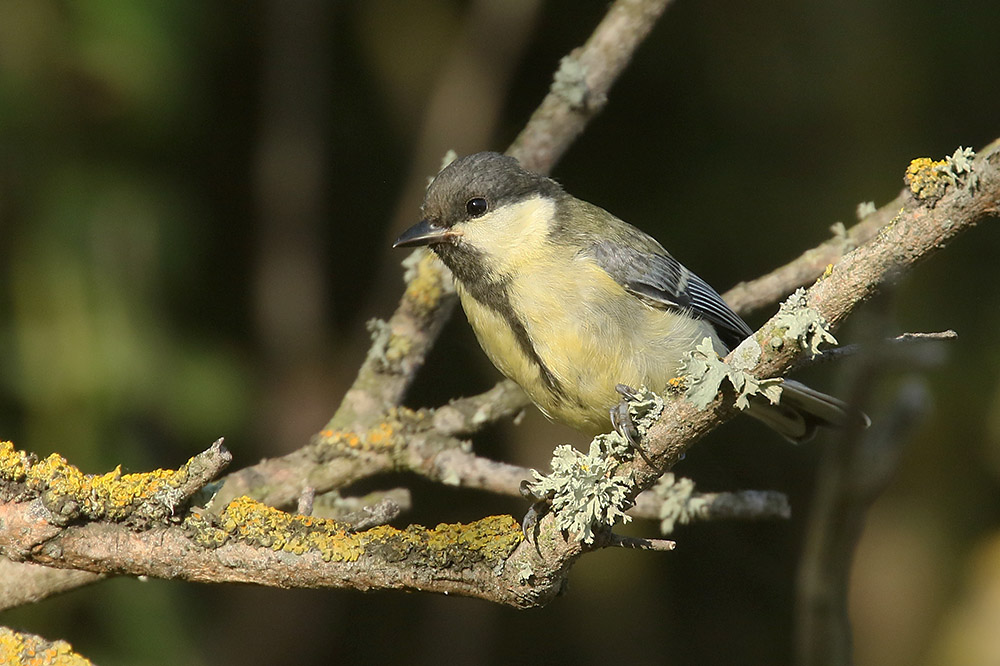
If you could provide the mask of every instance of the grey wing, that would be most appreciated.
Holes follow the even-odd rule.
[[[658,307],[682,310],[713,325],[718,336],[727,347],[732,349],[753,332],[749,327],[724,301],[712,287],[677,261],[657,244],[647,252],[622,245],[605,241],[594,245],[593,256],[603,269],[629,292]]]

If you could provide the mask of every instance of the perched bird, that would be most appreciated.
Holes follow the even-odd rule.
[[[671,256],[655,239],[598,207],[567,194],[554,180],[523,169],[514,158],[487,151],[456,160],[440,172],[426,192],[422,220],[401,235],[393,247],[429,245],[452,271],[462,306],[485,353],[503,374],[518,383],[545,416],[591,434],[610,430],[611,411],[621,401],[615,387],[620,384],[663,392],[671,378],[679,376],[685,356],[707,336],[722,356],[753,333],[747,324],[730,309],[715,290]],[[806,440],[819,425],[841,426],[868,419],[841,401],[795,382],[785,381],[779,405],[762,400],[752,403],[749,413],[792,441]]]

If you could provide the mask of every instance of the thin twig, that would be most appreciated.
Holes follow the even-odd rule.
[[[316,495],[316,489],[310,486],[306,486],[301,492],[297,503],[297,514],[308,516],[313,514],[313,506]]]
[[[626,536],[612,533],[608,540],[607,547],[617,547],[642,550],[655,551],[671,551],[675,549],[677,545],[675,541],[663,539],[651,539],[639,537]]]
[[[55,569],[31,563],[15,562],[0,556],[0,611],[36,602],[54,595],[105,579],[104,575],[82,571]]]
[[[453,436],[466,436],[479,431],[486,425],[513,417],[532,404],[522,389],[511,380],[502,380],[488,391],[475,396],[456,399],[436,409],[434,415],[434,428],[442,434]]]
[[[867,242],[897,214],[907,200],[907,195],[905,191],[845,231],[837,224],[838,231],[832,238],[817,246],[807,250],[794,260],[758,278],[740,283],[722,294],[724,299],[737,313],[744,315],[773,304],[785,297],[801,286],[807,285],[815,280],[829,267],[850,251]]]
[[[814,356],[802,359],[795,365],[795,369],[803,367],[821,364],[868,352],[881,351],[893,351],[908,348],[914,345],[923,345],[930,342],[951,341],[958,339],[958,333],[950,329],[945,331],[925,333],[910,332],[906,333],[871,344],[848,344],[824,350]],[[939,357],[929,357],[924,349],[921,354],[920,359],[923,363],[933,363],[941,361]]]
[[[357,511],[343,516],[342,521],[349,524],[353,532],[363,531],[379,525],[385,525],[400,515],[401,511],[401,506],[388,496],[374,505],[364,507]]]

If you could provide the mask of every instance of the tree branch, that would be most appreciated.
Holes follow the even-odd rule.
[[[71,645],[65,641],[60,640],[50,641],[40,636],[10,629],[6,627],[0,627],[0,664],[28,664],[68,666],[92,666],[92,662],[74,652]]]
[[[1000,139],[990,144],[972,163],[972,173],[961,182],[951,184],[940,199],[926,202],[912,196],[899,212],[872,240],[848,253],[806,292],[807,303],[834,327],[882,285],[892,283],[915,265],[944,247],[958,234],[973,227],[985,217],[1000,215]],[[668,396],[664,410],[642,443],[643,455],[622,464],[615,476],[629,480],[630,496],[634,497],[647,488],[682,458],[687,449],[707,433],[737,413],[731,393],[725,392],[702,411],[678,394]],[[779,377],[802,355],[802,349],[783,338],[784,330],[773,317],[754,336],[762,351],[760,359],[751,372],[756,377]],[[539,539],[548,545],[540,578],[548,583],[567,570],[578,556],[590,548],[560,536],[553,515],[545,515],[538,524]],[[521,563],[534,552],[531,544],[523,543],[511,557],[509,563]],[[541,603],[546,597],[540,593],[533,601]]]
[[[82,571],[49,568],[35,564],[15,562],[0,556],[0,611],[40,601],[50,596],[75,589],[104,579],[103,575]]]
[[[671,0],[617,0],[584,45],[563,58],[550,91],[507,152],[529,170],[547,174],[585,127],[606,105],[610,88],[630,61],[636,49],[645,39]]]

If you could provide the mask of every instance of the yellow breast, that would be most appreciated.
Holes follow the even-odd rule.
[[[707,324],[664,310],[652,308],[628,293],[591,259],[580,256],[550,257],[523,267],[508,289],[512,309],[520,318],[538,361],[528,356],[504,317],[470,297],[467,291],[459,287],[462,304],[483,349],[500,371],[523,387],[535,404],[550,418],[590,433],[606,431],[610,427],[609,411],[620,399],[614,388],[618,383],[662,391],[670,378],[677,376],[683,356],[712,330]],[[556,380],[556,391],[545,382],[538,360]]]

